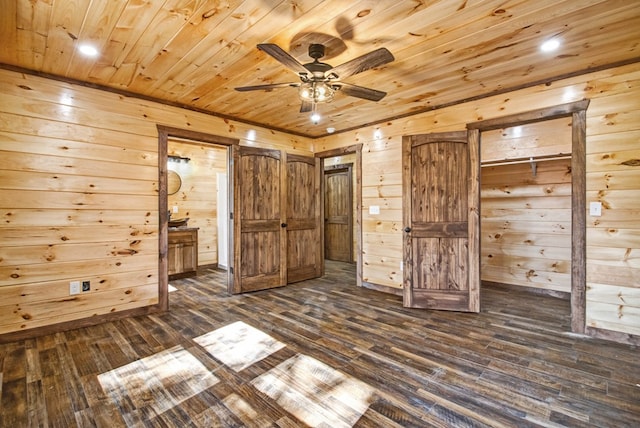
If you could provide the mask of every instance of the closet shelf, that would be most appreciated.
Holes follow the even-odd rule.
[[[533,157],[519,158],[506,159],[502,160],[489,161],[481,162],[481,167],[498,166],[515,164],[530,163],[541,162],[543,161],[554,160],[571,159],[571,154],[559,154],[557,155],[549,155]]]

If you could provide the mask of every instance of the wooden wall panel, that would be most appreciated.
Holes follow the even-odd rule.
[[[363,251],[371,251],[363,257],[363,280],[400,289],[402,277],[398,268],[403,256],[393,243],[384,256],[375,255],[381,242],[399,243],[402,235],[402,214],[394,201],[401,198],[401,166],[399,160],[402,135],[461,130],[469,123],[588,98],[592,100],[587,113],[587,201],[599,200],[604,203],[602,217],[588,217],[587,262],[587,326],[623,333],[638,334],[637,310],[640,293],[640,268],[636,265],[640,209],[634,204],[640,184],[638,137],[640,133],[640,64],[631,64],[499,95],[312,141],[293,136],[158,104],[0,69],[0,190],[9,192],[20,202],[22,193],[27,196],[19,209],[8,197],[0,208],[0,238],[4,247],[5,237],[40,229],[53,228],[80,234],[70,245],[117,241],[121,245],[131,242],[128,230],[158,232],[157,204],[151,209],[137,208],[139,196],[144,206],[157,190],[157,123],[239,139],[241,144],[280,149],[303,155],[363,143],[363,201],[381,206],[381,215],[371,216],[363,205]],[[27,316],[3,325],[0,332],[20,331],[35,325],[46,325],[149,304],[145,297],[122,305],[103,302],[98,288],[76,299],[61,298],[70,280],[78,278],[99,278],[106,283],[130,276],[126,287],[144,290],[157,274],[157,254],[146,251],[136,254],[112,256],[96,261],[55,259],[42,263],[0,267],[2,312],[13,311],[18,300],[24,314],[30,314],[30,304],[22,294],[43,304],[54,301],[55,314],[37,309],[39,319]],[[545,210],[530,210],[509,220],[513,226],[540,216]],[[8,237],[11,246],[41,246],[43,242],[23,243]],[[506,220],[508,216],[492,208],[491,216]],[[65,204],[44,194],[54,191]],[[49,244],[57,244],[60,237],[57,230]],[[42,204],[38,206],[34,191],[43,195]],[[116,232],[109,227],[125,225]],[[618,243],[622,233],[624,248]]]
[[[569,117],[519,126],[482,132],[481,139],[481,159],[483,163],[488,162],[521,158],[571,154],[571,118]]]
[[[536,176],[529,163],[521,163],[483,167],[481,181],[481,280],[566,292],[571,292],[571,159],[536,162]],[[539,212],[538,217],[525,222],[516,220],[522,218],[521,213],[527,213],[532,210]],[[505,158],[504,153],[508,156],[509,151],[501,153],[494,149],[497,159]],[[567,138],[571,141],[571,135],[559,135],[560,141]],[[512,222],[517,222],[517,229],[512,228]],[[501,215],[493,216],[498,211]],[[543,156],[547,153],[537,152]],[[548,128],[554,129],[551,123]]]
[[[177,193],[168,196],[168,206],[171,212],[174,206],[178,206],[178,213],[172,213],[172,219],[189,217],[189,227],[198,227],[198,265],[218,264],[217,191],[217,173],[226,173],[227,163],[227,149],[206,144],[190,143],[170,138],[168,142],[168,154],[190,158],[189,162],[177,162],[169,161],[167,169],[175,171],[180,175],[182,182],[181,187]]]
[[[21,331],[154,305],[158,302],[159,255],[158,168],[158,124],[239,139],[241,144],[280,149],[307,156],[314,154],[310,140],[255,127],[177,108],[43,78],[0,70],[0,259],[0,334]],[[209,220],[197,213],[205,207],[201,202],[179,201],[180,212],[195,217],[191,224],[204,229],[203,262],[215,260],[214,233],[207,233]],[[225,155],[211,159],[202,154],[186,153],[199,166],[201,157],[207,161],[201,166],[211,171],[215,180],[215,170],[226,164]],[[69,281],[90,280],[91,291],[69,296]],[[207,193],[198,189],[210,185],[198,177],[192,195],[202,200]],[[215,196],[215,181],[210,192]]]
[[[587,98],[591,100],[587,113],[587,203],[596,200],[603,202],[603,216],[587,218],[587,300],[586,317],[588,326],[623,333],[638,334],[637,308],[640,297],[640,269],[634,260],[640,243],[637,233],[640,228],[640,208],[635,203],[640,185],[640,156],[638,143],[640,134],[640,64],[632,64],[537,86],[417,115],[319,139],[315,143],[315,151],[332,150],[358,143],[363,143],[363,199],[386,200],[401,198],[401,187],[395,178],[402,173],[401,163],[393,160],[400,157],[402,136],[425,133],[464,130],[467,123],[563,104]],[[382,234],[385,242],[402,239],[402,212],[380,202],[381,214],[373,218],[363,212],[363,242],[379,242]],[[402,256],[401,251],[390,248],[382,262],[366,256],[362,275],[368,282],[401,288],[401,275],[396,277],[397,265]],[[483,214],[518,227],[544,216],[547,209],[520,210],[517,216],[503,210],[487,209]],[[564,236],[569,225],[566,221],[544,226],[551,227],[546,243],[557,234]],[[377,175],[368,173],[370,165],[383,165],[384,173]],[[563,273],[551,272],[546,276],[552,280]],[[626,247],[621,249],[617,239],[622,236]],[[563,208],[566,214],[570,216],[570,208]],[[622,232],[605,232],[614,229]]]

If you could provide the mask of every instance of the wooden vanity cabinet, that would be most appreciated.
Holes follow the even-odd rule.
[[[169,228],[168,235],[168,271],[169,279],[174,279],[195,276],[197,272],[198,260],[198,228]]]

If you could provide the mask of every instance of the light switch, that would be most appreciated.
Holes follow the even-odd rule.
[[[178,213],[178,206],[173,206],[172,211],[174,213]]]
[[[380,214],[380,207],[375,205],[373,205],[369,207],[369,214]]]
[[[597,217],[601,216],[602,214],[602,206],[601,202],[590,202],[590,216]]]

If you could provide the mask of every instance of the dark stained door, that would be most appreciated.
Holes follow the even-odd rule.
[[[287,251],[287,282],[290,283],[322,276],[323,262],[323,257],[321,248],[320,183],[321,178],[320,159],[316,158],[287,154],[286,159],[287,194],[286,219]]]
[[[352,262],[353,248],[353,223],[352,168],[350,164],[336,167],[324,171],[325,193],[325,230],[324,234],[325,242],[325,252],[324,257],[329,260],[348,262]]]
[[[282,207],[285,202],[283,197],[285,184],[282,172],[281,151],[234,146],[233,158],[234,182],[233,209],[234,229],[234,272],[233,293],[239,293],[277,287],[286,285],[286,232],[284,226],[284,214]]]
[[[403,137],[403,198],[404,234],[404,286],[403,305],[407,307],[479,312],[479,292],[480,288],[479,269],[479,170],[480,172],[478,131],[443,133]]]

